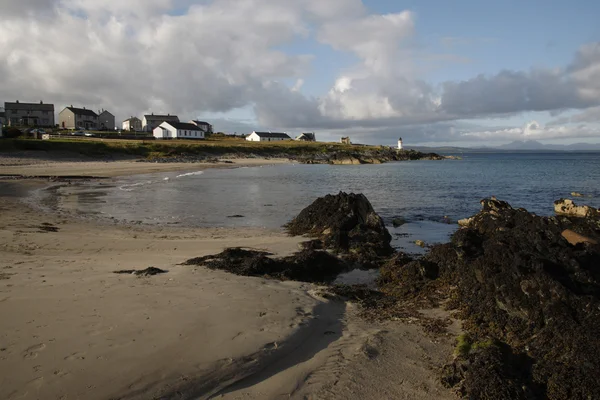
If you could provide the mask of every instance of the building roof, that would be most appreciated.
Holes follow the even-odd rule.
[[[256,133],[259,137],[264,138],[287,138],[291,139],[290,136],[285,133],[267,132],[253,132]]]
[[[177,120],[178,122],[179,118],[175,115],[165,115],[152,114],[148,115],[144,115],[145,119],[148,120],[159,120],[163,121],[170,120]]]
[[[203,121],[193,120],[192,122],[198,125],[212,125],[207,122]]]
[[[302,133],[295,139],[301,139],[299,138],[306,137],[307,139],[314,140],[315,140],[315,134],[313,133]]]
[[[99,115],[106,114],[108,114],[114,117],[114,115],[108,111],[107,110],[103,110]]]
[[[131,117],[127,119],[122,122],[134,122],[136,120],[141,122],[141,120],[139,118],[135,117]]]
[[[173,122],[167,121],[163,121],[166,123],[179,130],[185,130],[202,131],[199,127],[195,125],[190,123]]]
[[[5,110],[33,110],[50,111],[54,112],[54,104],[34,103],[9,102],[5,102]]]
[[[67,109],[73,112],[74,114],[79,115],[92,116],[96,117],[98,116],[94,111],[87,109],[83,108],[69,107],[64,108]]]

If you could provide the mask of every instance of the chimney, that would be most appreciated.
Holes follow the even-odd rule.
[[[19,104],[19,100],[16,100],[16,103]]]
[[[40,100],[40,104],[43,104],[43,102],[44,101]]]

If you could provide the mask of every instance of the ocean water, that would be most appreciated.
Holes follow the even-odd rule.
[[[365,194],[389,227],[397,248],[413,253],[423,252],[413,243],[417,238],[430,244],[444,242],[457,227],[456,221],[479,212],[481,198],[492,196],[541,215],[553,215],[553,200],[570,196],[571,191],[586,195],[574,201],[600,208],[600,153],[533,153],[499,154],[464,154],[462,160],[396,162],[378,165],[342,166],[291,164],[185,173],[166,173],[132,176],[113,180],[64,186],[56,189],[56,206],[79,213],[104,217],[131,223],[177,224],[187,226],[245,226],[275,228],[282,226],[318,197],[343,191]],[[397,229],[392,227],[392,219],[401,217],[408,222]]]

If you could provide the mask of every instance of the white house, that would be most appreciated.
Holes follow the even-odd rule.
[[[163,122],[153,130],[153,136],[157,139],[205,139],[205,132],[195,125],[189,123],[173,122]]]
[[[314,132],[312,133],[303,133],[296,137],[295,141],[301,141],[314,142],[316,141],[316,137]]]
[[[246,137],[246,141],[255,141],[259,142],[264,141],[276,141],[291,140],[291,137],[285,133],[263,132],[258,132],[254,131],[254,132]]]

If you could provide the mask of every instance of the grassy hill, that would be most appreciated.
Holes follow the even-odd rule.
[[[397,151],[388,147],[379,146],[347,145],[337,143],[288,141],[272,142],[250,142],[242,139],[222,137],[199,141],[191,140],[171,140],[167,141],[145,140],[130,140],[87,138],[56,138],[49,140],[15,139],[0,139],[0,152],[37,151],[71,153],[96,158],[109,158],[113,156],[131,156],[150,161],[199,161],[206,158],[226,157],[233,158],[259,157],[272,158],[289,158],[300,162],[346,164],[374,163],[397,160],[428,158],[435,158],[435,154],[426,154],[414,151]]]

